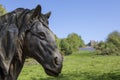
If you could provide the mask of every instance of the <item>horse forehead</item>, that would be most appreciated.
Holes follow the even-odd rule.
[[[38,32],[42,32],[40,31],[45,32],[49,32],[49,30],[43,25],[41,24],[43,23],[38,23],[34,26],[32,27],[36,27],[33,29]]]
[[[48,32],[50,31],[51,33],[51,30],[45,26],[44,27],[43,23],[39,22],[37,23],[32,27],[34,27],[33,30],[35,30],[39,32],[39,31]]]
[[[41,24],[43,23],[40,22],[38,23],[32,27],[36,27],[33,29],[33,31],[38,32],[44,32],[48,38],[51,37],[49,38],[54,39],[54,35],[52,31],[48,28]]]

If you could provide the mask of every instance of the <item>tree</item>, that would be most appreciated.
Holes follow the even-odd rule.
[[[117,31],[113,31],[113,32],[109,34],[105,42],[101,42],[96,45],[95,47],[98,53],[98,54],[105,55],[120,55],[120,33]]]
[[[74,52],[79,50],[79,47],[81,47],[85,46],[84,42],[81,38],[80,36],[75,33],[71,33],[73,34],[70,34],[66,37],[68,38],[59,39],[56,35],[55,37],[57,45],[62,54],[67,55],[69,55],[73,53]]]
[[[95,48],[96,48],[97,54],[106,55],[118,55],[118,49],[114,44],[106,42],[102,42],[102,41],[99,43],[98,44]]]
[[[72,54],[72,49],[66,38],[65,39],[61,39],[60,44],[60,48],[61,52],[65,55],[69,55]]]
[[[68,35],[67,38],[68,42],[72,48],[72,51],[78,51],[79,47],[81,47],[85,46],[84,42],[81,38],[81,36],[79,36],[79,35],[75,33],[72,33]]]
[[[117,47],[120,48],[120,32],[116,31],[114,31],[108,35],[107,42],[112,43]]]
[[[6,13],[6,9],[0,4],[0,16],[5,14]]]

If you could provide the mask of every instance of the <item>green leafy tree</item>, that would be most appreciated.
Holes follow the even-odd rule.
[[[113,44],[114,46],[115,47],[111,47],[111,50],[115,49],[114,50],[114,52],[113,53],[117,55],[120,55],[120,32],[116,31],[113,31],[113,32],[109,34],[107,39],[106,42],[110,44]]]
[[[65,55],[69,55],[72,54],[72,50],[70,45],[67,40],[68,39],[61,39],[60,44],[60,48],[61,52]]]
[[[97,51],[98,54],[105,55],[120,55],[120,33],[117,31],[113,31],[113,32],[109,34],[105,42],[101,42],[96,45],[95,47]]]
[[[0,4],[0,16],[5,14],[6,13],[6,9]]]
[[[84,42],[81,38],[80,36],[75,33],[71,33],[73,34],[70,34],[66,37],[68,38],[59,39],[56,35],[55,37],[57,45],[62,54],[67,55],[69,55],[73,53],[74,52],[79,50],[79,47],[81,47],[85,46]]]
[[[81,47],[85,46],[84,42],[81,37],[80,35],[79,37],[79,35],[75,33],[72,33],[68,35],[67,40],[70,45],[72,49],[72,51],[78,51],[79,47]]]
[[[116,31],[114,31],[108,35],[107,42],[112,43],[117,47],[120,48],[120,32]]]
[[[101,43],[97,44],[99,45],[98,48],[96,48],[98,54],[105,55],[119,55],[119,50],[114,44],[106,42]]]

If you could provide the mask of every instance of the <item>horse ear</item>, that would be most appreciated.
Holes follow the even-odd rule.
[[[34,11],[31,17],[32,19],[40,15],[41,13],[41,6],[39,5],[38,4]]]
[[[45,14],[45,16],[48,20],[51,14],[51,12],[49,12]]]

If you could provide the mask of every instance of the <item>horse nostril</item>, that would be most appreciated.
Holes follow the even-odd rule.
[[[54,61],[55,65],[59,65],[58,60],[57,56],[56,58],[55,56]]]

